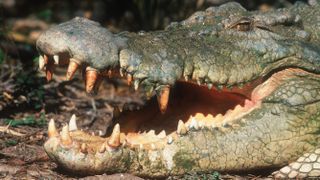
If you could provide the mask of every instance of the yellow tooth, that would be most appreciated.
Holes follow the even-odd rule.
[[[66,146],[70,145],[72,144],[72,140],[70,135],[69,132],[69,128],[68,124],[66,125],[62,128],[62,131],[60,133],[61,139],[61,143]]]
[[[131,74],[127,74],[127,84],[130,86],[132,82],[133,79]]]
[[[87,147],[86,143],[82,143],[81,146],[80,150],[81,150],[82,153],[87,153],[88,151],[87,152]]]
[[[113,131],[108,141],[108,145],[114,148],[119,147],[120,145],[120,125],[118,124],[116,124],[113,129]]]
[[[180,119],[178,123],[177,132],[178,134],[183,135],[187,133],[187,129],[183,121],[181,120]]]
[[[55,137],[60,135],[58,133],[55,126],[55,122],[54,119],[51,119],[48,125],[48,137],[50,138]]]
[[[146,134],[149,136],[154,136],[155,134],[155,130],[151,130]]]
[[[105,144],[102,144],[99,150],[100,153],[104,153],[106,149],[105,146]]]
[[[54,55],[53,57],[54,61],[54,64],[59,65],[59,56],[58,55]]]
[[[192,128],[196,130],[200,129],[199,128],[198,122],[195,117],[191,117],[191,121],[189,127],[190,125],[190,129],[192,129]]]
[[[159,138],[163,138],[166,137],[166,133],[165,130],[163,130],[157,135]]]
[[[87,93],[91,93],[94,92],[98,84],[98,83],[96,82],[101,81],[101,77],[99,77],[99,73],[95,70],[93,70],[89,69],[91,70],[86,70],[85,82],[86,86],[86,91]]]
[[[44,70],[45,63],[44,60],[43,56],[40,55],[39,58],[39,69],[40,71]]]
[[[112,78],[112,70],[108,70],[108,77],[111,78]]]
[[[66,75],[66,79],[69,80],[71,80],[75,73],[79,67],[79,63],[74,60],[75,59],[70,59],[70,60],[67,71]]]
[[[51,81],[52,79],[54,67],[52,63],[50,62],[48,62],[46,66],[46,77],[47,81]]]
[[[157,94],[157,97],[159,108],[161,112],[161,113],[165,113],[166,110],[168,105],[170,92],[170,88],[169,86],[165,86],[161,88]]]
[[[76,122],[76,117],[74,113],[70,119],[69,124],[69,131],[73,131],[78,130]]]

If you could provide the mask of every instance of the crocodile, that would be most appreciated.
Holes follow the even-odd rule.
[[[124,78],[129,85],[144,92],[146,101],[143,108],[130,112],[123,112],[105,137],[97,136],[78,130],[75,116],[58,132],[52,118],[48,125],[48,139],[44,145],[45,150],[51,159],[63,169],[76,174],[87,175],[107,173],[127,172],[142,177],[156,178],[195,172],[206,173],[215,171],[224,172],[245,172],[263,169],[280,169],[272,173],[274,177],[290,178],[320,176],[320,100],[320,6],[318,1],[311,1],[312,5],[299,2],[289,7],[267,11],[248,11],[239,4],[232,2],[197,12],[185,20],[171,23],[165,30],[150,31],[112,33],[98,23],[87,19],[78,17],[53,27],[41,34],[36,43],[39,54],[39,69],[44,71],[47,79],[51,80],[56,66],[67,66],[66,79],[71,80],[77,70],[82,72],[87,93],[95,94],[104,78]]]

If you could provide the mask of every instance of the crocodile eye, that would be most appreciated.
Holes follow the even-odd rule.
[[[240,23],[236,25],[235,28],[239,31],[250,31],[252,28],[252,24],[250,23]]]
[[[239,31],[249,31],[253,29],[253,19],[251,18],[244,17],[228,26],[229,29],[235,29]]]

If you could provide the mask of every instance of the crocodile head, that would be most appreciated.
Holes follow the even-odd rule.
[[[40,36],[36,44],[40,54],[39,68],[46,71],[47,79],[51,79],[55,64],[68,64],[67,79],[71,78],[77,69],[81,69],[85,79],[87,92],[92,93],[97,90],[102,78],[110,76],[124,77],[137,89],[141,87],[150,99],[142,109],[122,114],[119,121],[107,137],[92,136],[77,129],[74,118],[58,133],[52,120],[49,124],[49,138],[45,145],[45,149],[49,156],[64,169],[82,174],[95,174],[107,172],[130,172],[141,176],[158,177],[181,174],[188,172],[236,171],[278,167],[295,160],[305,152],[314,150],[319,146],[320,110],[320,83],[319,79],[320,67],[320,35],[319,20],[320,16],[319,5],[311,6],[299,3],[287,9],[280,9],[267,12],[247,11],[237,3],[230,3],[217,7],[211,7],[204,11],[197,12],[189,18],[179,23],[173,23],[163,31],[113,34],[96,23],[80,17],[51,28]]]

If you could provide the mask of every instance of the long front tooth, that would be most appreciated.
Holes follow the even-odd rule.
[[[100,81],[101,77],[99,77],[99,73],[95,70],[94,70],[91,68],[87,68],[85,77],[86,91],[87,93],[91,93],[94,92],[96,86],[96,82],[99,81]]]
[[[180,135],[183,135],[187,133],[187,129],[183,121],[181,120],[179,120],[177,129],[177,133]]]
[[[114,148],[118,147],[119,145],[120,147],[120,125],[118,124],[117,123],[114,127],[113,131],[108,141],[108,145]]]
[[[44,70],[45,63],[44,59],[42,55],[40,55],[39,58],[39,69],[40,71]]]
[[[70,119],[69,124],[69,131],[73,131],[78,130],[76,122],[76,118],[75,114],[73,114]]]
[[[51,81],[52,80],[53,72],[53,68],[54,68],[52,64],[48,63],[46,67],[46,77],[47,81]]]
[[[54,119],[51,119],[48,125],[48,137],[50,138],[55,137],[59,135],[56,129],[55,124],[55,123]]]
[[[133,79],[131,74],[128,73],[127,76],[127,84],[130,86],[132,82]]]
[[[66,75],[66,79],[69,80],[71,80],[75,73],[79,67],[79,63],[76,62],[72,59],[70,59],[70,60],[67,71]]]
[[[61,133],[60,131],[61,139],[62,144],[67,146],[72,144],[72,140],[70,135],[69,132],[69,128],[68,124],[63,127]]]
[[[54,61],[54,64],[59,65],[59,56],[58,55],[54,55],[53,57]]]
[[[190,129],[192,129],[192,128],[196,130],[200,129],[199,128],[199,126],[197,120],[193,117],[191,117]]]
[[[161,112],[161,113],[165,113],[165,111],[166,111],[169,100],[170,91],[170,87],[168,86],[164,86],[159,89],[157,93],[157,97],[159,108]]]

